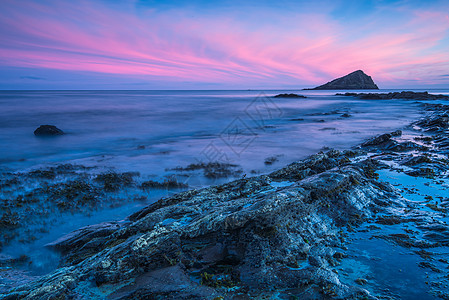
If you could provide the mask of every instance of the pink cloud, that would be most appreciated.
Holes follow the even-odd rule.
[[[439,12],[414,12],[402,26],[393,30],[387,26],[379,26],[367,36],[352,38],[352,28],[325,15],[317,14],[290,14],[278,17],[280,22],[255,24],[250,20],[235,19],[225,14],[210,16],[199,15],[194,20],[183,11],[173,11],[163,14],[150,10],[136,14],[130,6],[122,12],[87,2],[76,3],[54,2],[51,7],[32,2],[19,6],[15,1],[7,1],[2,4],[3,11],[0,15],[0,26],[5,29],[0,36],[0,64],[4,65],[130,75],[147,75],[182,80],[216,82],[234,82],[245,81],[316,84],[361,68],[377,79],[385,82],[411,78],[426,78],[431,70],[445,72],[443,67],[449,65],[447,33],[449,28],[449,19],[447,14]]]

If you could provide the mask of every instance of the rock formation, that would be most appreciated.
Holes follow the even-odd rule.
[[[356,71],[351,73],[347,75],[333,80],[325,84],[311,89],[312,90],[341,90],[341,89],[345,90],[374,89],[379,89],[377,85],[376,85],[371,77],[367,75],[361,70]]]
[[[37,136],[50,136],[63,135],[64,133],[62,130],[53,125],[42,125],[34,131],[34,134]]]
[[[275,98],[308,98],[305,96],[292,93],[288,94],[289,93],[285,93],[283,94],[279,94],[272,97]]]
[[[342,257],[342,230],[349,224],[355,226],[381,209],[376,202],[392,204],[396,200],[391,188],[376,181],[372,176],[376,163],[371,160],[351,164],[349,158],[359,153],[351,151],[329,151],[292,164],[271,174],[237,180],[223,185],[187,191],[159,201],[131,215],[125,223],[105,223],[83,228],[49,245],[61,251],[64,257],[61,268],[33,282],[11,291],[8,299],[27,298],[33,299],[96,298],[101,287],[103,296],[112,299],[160,298],[171,299],[231,299],[240,295],[255,297],[278,290],[293,291],[302,298],[315,299],[327,293],[343,298],[368,297],[369,293],[364,289],[341,282],[332,269]]]
[[[449,96],[440,94],[430,94],[426,91],[427,92],[421,92],[403,91],[401,92],[379,93],[353,93],[335,94],[338,96],[349,96],[356,97],[360,99],[373,100],[385,100],[398,99],[421,100],[449,100]]]

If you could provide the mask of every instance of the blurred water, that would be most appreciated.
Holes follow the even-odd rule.
[[[335,96],[336,91],[293,91],[305,95],[307,99],[283,99],[265,98],[279,93],[292,91],[250,91],[0,91],[0,165],[3,169],[18,170],[54,163],[72,161],[86,164],[114,166],[119,169],[140,171],[144,174],[163,174],[165,169],[200,161],[225,160],[242,165],[245,171],[255,169],[263,172],[267,167],[262,163],[267,156],[282,155],[280,163],[290,162],[304,157],[317,151],[324,146],[336,148],[347,148],[370,136],[402,127],[420,115],[418,104],[413,101],[403,100],[382,101],[378,100],[359,100],[351,97]],[[54,138],[37,138],[32,132],[41,124],[56,125],[68,134]],[[449,89],[428,92],[449,94]],[[341,117],[345,113],[351,114],[349,118]],[[378,92],[390,92],[385,89]]]

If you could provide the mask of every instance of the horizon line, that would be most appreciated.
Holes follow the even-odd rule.
[[[404,90],[408,89],[415,90],[449,90],[449,87],[445,88],[390,88],[368,89],[338,89],[332,90],[328,89],[320,90],[299,88],[297,89],[286,89],[278,88],[260,89],[256,88],[246,89],[0,89],[0,92],[7,91],[370,91],[393,90]]]

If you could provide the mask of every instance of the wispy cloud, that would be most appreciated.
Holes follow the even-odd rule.
[[[150,3],[136,5],[131,1],[109,6],[104,2],[20,1],[3,0],[0,6],[0,65],[10,66],[129,75],[151,78],[200,82],[255,82],[316,84],[361,68],[381,82],[396,82],[415,79],[429,80],[449,69],[448,10],[418,10],[411,6],[397,6],[384,17],[381,9],[351,22],[344,22],[325,9],[323,14],[314,9],[289,11],[266,6],[257,7],[243,15],[235,4],[211,14],[196,11],[190,7],[168,6],[162,10]]]
[[[45,78],[33,76],[21,76],[20,79],[31,80],[45,80]]]

